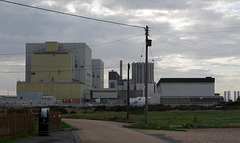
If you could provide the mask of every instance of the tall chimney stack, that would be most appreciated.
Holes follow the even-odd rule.
[[[120,60],[120,80],[122,80],[122,60]]]

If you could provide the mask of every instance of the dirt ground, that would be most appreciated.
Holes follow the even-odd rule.
[[[203,129],[189,129],[185,131],[173,131],[151,130],[142,130],[130,129],[121,127],[128,124],[116,122],[102,121],[87,120],[79,119],[64,119],[62,120],[80,129],[76,132],[82,140],[83,143],[106,143],[117,142],[122,143],[120,142],[130,143],[134,142],[143,143],[147,142],[158,143],[162,142],[171,143],[236,143],[240,142],[240,128],[225,128]]]
[[[239,143],[240,141],[240,129],[238,128],[215,128],[213,129],[188,129],[186,132],[182,131],[164,131],[146,130],[141,130],[141,132],[143,132],[147,134],[163,134],[165,137],[173,139],[176,141],[184,143]]]

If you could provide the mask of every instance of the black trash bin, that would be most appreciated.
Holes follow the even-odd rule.
[[[39,136],[50,136],[50,121],[49,112],[49,108],[41,108],[41,113],[39,117],[39,129],[38,127],[39,131]]]

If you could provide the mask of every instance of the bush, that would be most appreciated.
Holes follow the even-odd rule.
[[[70,114],[77,114],[77,112],[73,110],[73,111],[70,112]]]
[[[101,112],[106,111],[106,106],[105,105],[103,106],[97,106],[95,107],[94,112],[100,111]]]
[[[111,106],[113,107],[108,107],[107,111],[108,109],[108,111],[119,112],[126,111],[127,109],[127,107],[125,106]]]
[[[149,105],[148,107],[149,111],[166,111],[174,109],[172,107],[168,105],[159,104],[157,105]]]
[[[62,114],[67,114],[68,112],[64,107],[60,106],[52,106],[51,108],[50,106],[50,111],[54,111],[59,112]]]
[[[146,107],[142,106],[130,106],[129,109],[129,113],[132,114],[136,115],[141,114],[145,113],[144,112],[144,108]]]

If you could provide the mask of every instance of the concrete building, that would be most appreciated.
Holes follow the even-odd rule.
[[[141,62],[136,62],[138,63],[132,63],[132,80],[136,83],[145,83],[145,63]],[[148,63],[148,83],[154,83],[154,63]]]
[[[43,96],[52,96],[56,97],[57,100],[70,99],[83,99],[84,92],[84,88],[85,86],[81,83],[76,81],[70,82],[46,82],[42,81],[44,82],[17,82],[17,93],[21,92],[25,92],[29,91],[34,92],[42,92]]]
[[[67,43],[49,42],[44,43],[26,43],[26,82],[70,82],[75,81],[84,84],[84,92],[82,98],[85,99],[90,99],[90,91],[92,88],[92,56],[91,49],[84,43]]]
[[[93,103],[102,104],[116,104],[117,102],[118,97],[117,92],[117,90],[116,89],[112,89],[108,88],[109,89],[93,89],[92,92],[92,99]]]
[[[110,71],[109,74],[109,88],[111,89],[115,89],[117,92],[118,97],[117,102],[118,104],[125,103],[126,103],[127,97],[128,81],[125,79],[120,79],[120,75],[115,71]],[[130,80],[129,81],[129,88],[130,92],[129,90],[130,98],[144,97],[143,96],[143,91],[139,89],[139,90],[136,89],[136,85],[134,81]]]
[[[109,79],[108,81],[109,81],[108,87],[109,86],[108,88],[113,88],[117,89],[118,83],[118,82],[120,79],[120,78],[119,74],[115,71],[113,71],[113,70],[109,72],[109,77],[108,75]]]
[[[92,59],[92,81],[93,87],[99,89],[104,88],[104,64],[102,60],[100,59]]]
[[[219,102],[224,100],[221,96],[215,96],[215,91],[214,87],[215,79],[211,77],[207,77],[205,78],[161,78],[157,84],[157,93],[160,94],[160,100],[162,104],[185,104],[206,103],[214,103]]]
[[[161,78],[157,84],[157,90],[161,95],[162,96],[213,96],[215,95],[215,91],[214,86],[215,79],[210,77],[205,77],[207,78]]]
[[[148,86],[148,95],[149,97],[151,93],[152,94],[156,93],[156,84],[154,83],[149,83],[147,84]],[[144,96],[145,94],[145,83],[138,83],[136,84],[135,85],[135,89],[138,90],[142,90]]]
[[[13,107],[31,107],[54,106],[61,104],[61,102],[57,101],[55,96],[43,96],[42,92],[36,91],[38,92],[32,91],[19,91],[17,94],[17,96],[0,96],[0,107],[12,108]]]

